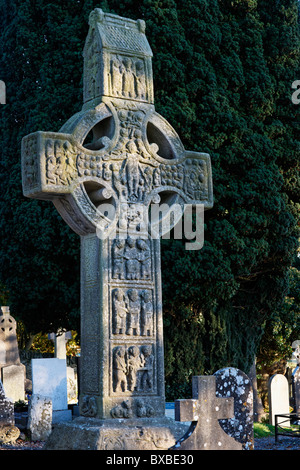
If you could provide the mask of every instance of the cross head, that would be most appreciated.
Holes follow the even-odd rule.
[[[90,29],[84,49],[84,105],[82,111],[73,116],[58,132],[35,132],[23,138],[22,151],[23,193],[28,197],[52,200],[60,214],[76,233],[83,235],[94,232],[98,228],[107,234],[113,227],[124,228],[124,219],[138,221],[141,210],[153,202],[166,203],[171,207],[177,200],[189,204],[203,204],[205,209],[211,208],[213,204],[210,158],[206,153],[186,151],[177,133],[167,121],[155,111],[153,100],[153,84],[151,62],[152,54],[144,33],[144,22],[130,22],[130,35],[128,42],[120,44],[116,25],[109,21],[111,17],[97,8],[90,16]],[[107,210],[110,204],[112,211]]]

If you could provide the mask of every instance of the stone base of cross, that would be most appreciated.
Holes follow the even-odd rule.
[[[201,206],[204,210],[213,207],[212,175],[209,154],[186,151],[178,135],[169,123],[155,111],[152,69],[152,52],[145,34],[145,21],[135,21],[106,13],[96,8],[89,17],[90,26],[84,49],[84,103],[81,111],[69,119],[59,132],[35,132],[22,139],[22,170],[23,192],[26,197],[51,200],[65,221],[81,238],[81,336],[79,420],[70,435],[79,446],[88,444],[82,433],[86,426],[92,426],[97,449],[109,439],[115,446],[141,448],[169,448],[171,431],[172,426],[165,418],[163,333],[160,255],[160,235],[174,226],[182,214],[180,210],[184,205]],[[159,205],[157,218],[152,219],[154,204]],[[103,437],[105,423],[105,432],[112,432],[116,438]],[[134,426],[146,426],[142,434]],[[56,437],[56,445],[62,445],[63,439]],[[112,431],[121,421],[122,430]]]

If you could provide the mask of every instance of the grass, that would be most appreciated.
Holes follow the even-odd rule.
[[[257,438],[267,437],[271,437],[275,436],[275,427],[276,426],[265,423],[256,423],[255,421],[254,426],[254,437]]]
[[[267,437],[271,437],[275,436],[275,427],[276,426],[265,423],[256,423],[255,421],[254,426],[254,437],[257,438]],[[281,427],[280,429],[288,433],[292,432],[290,431],[295,431],[299,432],[299,427],[298,425],[296,426],[292,426],[287,428]]]

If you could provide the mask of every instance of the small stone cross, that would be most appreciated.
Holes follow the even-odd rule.
[[[193,399],[175,400],[175,420],[184,422],[191,421],[191,426],[185,435],[178,441],[172,449],[189,450],[225,450],[242,449],[242,445],[224,432],[220,425],[218,420],[233,418],[234,414],[234,398],[216,398],[216,377],[212,376],[197,376],[192,378],[192,393]]]
[[[68,120],[59,132],[35,132],[22,139],[22,179],[24,196],[51,200],[65,221],[81,238],[81,368],[80,413],[84,416],[102,418],[134,418],[165,417],[161,281],[160,272],[160,241],[149,235],[154,227],[167,219],[177,204],[201,205],[206,209],[213,207],[212,174],[209,154],[185,150],[179,137],[171,125],[155,111],[152,69],[152,52],[145,34],[145,21],[136,21],[106,13],[96,8],[89,16],[89,30],[84,49],[83,109]],[[145,216],[153,203],[168,207],[163,215],[152,224]]]
[[[54,343],[54,353],[56,358],[62,359],[66,359],[66,345],[68,341],[68,340],[72,339],[72,335],[71,331],[59,331],[56,333],[52,333],[48,334],[48,339],[52,340]]]

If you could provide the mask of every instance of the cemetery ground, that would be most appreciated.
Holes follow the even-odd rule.
[[[254,451],[264,451],[273,450],[277,451],[288,450],[300,450],[300,439],[296,437],[279,436],[277,444],[275,441],[275,427],[267,423],[254,423]],[[43,450],[45,442],[43,441],[31,441],[27,435],[25,429],[21,433],[19,438],[13,444],[0,444],[0,450],[7,450],[14,451],[23,450],[27,451],[36,450]]]

